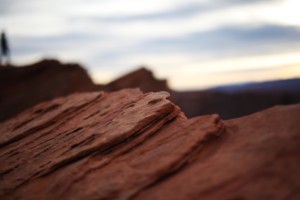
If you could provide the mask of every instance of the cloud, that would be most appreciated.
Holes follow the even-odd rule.
[[[115,73],[124,71],[141,64],[147,64],[151,65],[162,74],[166,75],[168,70],[175,67],[178,69],[184,66],[192,66],[199,65],[200,68],[204,62],[208,60],[227,58],[235,59],[240,56],[244,57],[256,55],[264,55],[288,52],[299,50],[300,38],[299,28],[295,27],[265,24],[264,25],[249,27],[231,26],[219,28],[213,30],[193,33],[171,38],[167,37],[147,40],[143,39],[137,40],[126,40],[126,37],[122,38],[110,36],[105,33],[101,35],[90,33],[82,32],[42,37],[16,37],[12,39],[13,44],[12,48],[13,56],[18,57],[26,56],[26,58],[31,55],[42,57],[57,57],[66,61],[72,60],[79,61],[89,67],[90,70],[94,72],[101,70],[107,73],[110,71]],[[162,69],[163,65],[166,70]],[[226,64],[222,68],[226,68]],[[217,66],[222,67],[222,65]]]
[[[213,0],[209,1],[184,1],[173,4],[175,6],[170,6],[166,9],[159,10],[154,12],[138,14],[130,14],[125,16],[116,14],[115,15],[105,16],[92,17],[91,19],[99,22],[106,22],[115,23],[135,21],[145,21],[173,19],[188,17],[195,15],[204,14],[213,11],[225,9],[232,7],[237,7],[254,4],[267,3],[277,2],[279,0],[254,0],[250,1],[246,0]]]
[[[170,73],[169,78],[182,76],[181,71],[189,67],[196,69],[204,69],[203,65],[211,66],[209,62],[220,59],[232,59],[233,63],[240,57],[252,57],[256,55],[265,55],[287,53],[299,51],[300,44],[299,29],[299,13],[297,9],[297,0],[205,0],[151,0],[88,0],[54,0],[50,1],[32,0],[0,0],[0,24],[8,31],[8,35],[12,48],[13,59],[20,63],[35,60],[41,57],[56,57],[65,61],[74,61],[82,63],[92,72],[101,78],[101,72],[111,77],[131,69],[138,64],[150,64],[161,77]],[[223,68],[220,63],[213,69]],[[178,69],[170,72],[171,68]],[[237,61],[236,66],[241,63]]]
[[[16,4],[16,2],[12,0],[0,0],[0,16],[5,15],[9,15],[12,11]]]
[[[276,51],[276,47],[278,52],[286,50],[290,50],[298,44],[300,44],[300,27],[283,26],[267,24],[253,27],[243,26],[245,27],[236,26],[231,26],[219,28],[214,30],[194,33],[185,35],[181,37],[167,38],[159,38],[161,39],[147,41],[139,46],[137,50],[139,51],[152,52],[196,52],[211,52],[219,55],[221,54],[225,55],[231,52],[236,55],[244,54],[267,53]]]

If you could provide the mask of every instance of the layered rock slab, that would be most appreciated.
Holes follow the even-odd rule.
[[[163,177],[171,174],[183,167],[192,158],[195,151],[199,151],[203,147],[202,143],[212,137],[218,137],[224,129],[217,115],[187,120],[179,108],[166,99],[169,95],[165,92],[144,94],[137,90],[125,90],[113,93],[98,93],[76,94],[41,104],[19,115],[14,119],[2,123],[0,127],[5,134],[0,138],[1,144],[0,153],[1,165],[0,194],[3,199],[102,199],[125,199],[130,198],[146,187]],[[195,125],[199,123],[203,125],[199,128]]]
[[[143,94],[138,90],[125,90],[117,93],[97,93],[77,94],[64,98],[57,99],[53,101],[39,105],[21,114],[15,119],[4,122],[0,125],[1,129],[5,134],[1,135],[1,144],[0,155],[1,163],[0,172],[1,176],[0,183],[1,187],[0,194],[4,195],[29,182],[39,177],[49,174],[65,165],[72,163],[97,151],[109,151],[115,146],[147,130],[153,132],[169,120],[175,117],[180,110],[165,98],[169,95],[165,93],[151,94]]]
[[[300,199],[300,172],[299,168],[300,164],[300,105],[287,106],[275,107],[253,115],[224,122],[227,131],[217,140],[206,148],[206,153],[200,152],[196,155],[194,161],[173,176],[167,178],[140,192],[134,199],[198,199],[205,199],[209,200],[220,199],[234,199],[238,200],[251,199],[259,200],[268,199]]]
[[[138,90],[129,89],[111,93],[96,92],[92,93],[77,94],[43,103],[26,111],[12,119],[0,124],[0,130],[3,134],[0,139],[0,199],[7,199],[285,199],[295,199],[299,197],[298,189],[300,185],[298,167],[300,163],[299,153],[300,139],[299,116],[300,106],[278,107],[243,118],[227,121],[221,121],[217,114],[187,119],[177,106],[167,100],[168,94],[164,92],[144,94]]]

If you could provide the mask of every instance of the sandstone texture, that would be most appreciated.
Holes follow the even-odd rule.
[[[208,115],[187,119],[181,109],[168,100],[169,95],[165,92],[151,93],[143,93],[137,89],[127,89],[111,93],[99,92],[77,93],[42,103],[21,113],[15,117],[0,123],[0,199],[84,199],[228,199],[300,199],[300,153],[300,105],[278,106],[246,117],[224,121],[217,115]]]

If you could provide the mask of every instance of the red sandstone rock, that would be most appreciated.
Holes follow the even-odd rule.
[[[139,88],[144,92],[150,92],[167,91],[171,91],[167,84],[167,80],[159,80],[155,78],[152,72],[147,69],[142,67],[142,68],[138,69],[119,78],[105,85],[103,89],[107,91],[114,91],[126,88]]]
[[[300,114],[300,105],[283,107],[277,107],[249,116],[233,120],[225,121],[226,132],[216,140],[207,145],[206,151],[196,153],[194,161],[177,173],[172,176],[167,178],[140,192],[134,199],[170,199],[205,199],[209,200],[220,199],[252,199],[256,200],[271,199],[300,199],[300,193],[299,189],[300,183],[300,172],[299,168],[300,164],[300,128],[299,124]]]
[[[100,91],[114,91],[127,88],[139,88],[145,92],[170,91],[165,80],[159,80],[155,79],[151,71],[143,68],[139,69],[105,85],[94,84],[84,69],[80,66],[76,64],[63,64],[55,60],[44,60],[31,65],[20,67],[0,67],[0,122],[14,116],[24,110],[44,101],[71,94],[75,92]]]
[[[34,107],[7,121],[0,124],[1,135],[0,140],[0,199],[173,199],[299,199],[300,175],[300,131],[299,133],[300,105],[277,107],[245,117],[228,121],[221,121],[217,115],[209,115],[187,120],[179,108],[166,99],[168,96],[166,92],[142,94],[139,90],[130,89],[112,93],[100,92],[77,94],[43,103]]]
[[[0,172],[1,176],[0,183],[0,195],[9,194],[19,187],[35,179],[48,174],[64,166],[74,162],[95,152],[101,152],[112,151],[113,148],[123,142],[128,141],[142,133],[147,132],[151,134],[161,127],[163,124],[177,116],[179,109],[170,102],[166,100],[167,93],[148,94],[144,95],[139,90],[126,90],[116,93],[107,94],[105,93],[97,93],[77,94],[69,96],[65,98],[56,99],[50,102],[39,105],[21,114],[13,120],[7,121],[1,124],[1,142],[0,156],[1,162]]]
[[[44,101],[53,99],[57,97],[65,96],[77,92],[92,91],[100,88],[100,86],[96,87],[91,80],[85,70],[76,64],[63,64],[55,60],[44,60],[31,65],[20,67],[0,67],[0,122],[14,116],[24,110]]]
[[[296,89],[290,91],[286,91],[279,87],[277,90],[278,84],[273,86],[277,89],[270,91],[263,91],[254,89],[250,90],[243,90],[234,93],[222,92],[217,90],[197,91],[182,92],[174,91],[168,87],[166,80],[158,80],[149,70],[142,68],[127,74],[105,85],[96,85],[92,82],[87,73],[81,66],[74,64],[63,64],[54,60],[45,60],[34,64],[22,67],[0,67],[0,122],[14,116],[24,110],[44,101],[71,94],[75,92],[98,91],[114,91],[126,88],[139,88],[144,92],[168,91],[171,95],[170,99],[183,110],[186,116],[193,117],[201,115],[217,113],[224,119],[234,118],[250,114],[270,107],[276,105],[300,103],[300,91]]]

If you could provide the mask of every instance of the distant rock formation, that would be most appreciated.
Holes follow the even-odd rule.
[[[151,71],[144,68],[139,69],[124,76],[105,85],[94,84],[85,70],[80,66],[76,64],[63,64],[55,60],[44,60],[31,65],[20,67],[0,67],[0,122],[14,116],[20,112],[37,104],[44,101],[71,94],[75,92],[98,91],[114,91],[126,88],[140,88],[143,92],[158,91],[170,91],[165,80],[159,80],[155,79]]]
[[[236,92],[228,92],[219,88],[210,90],[181,92],[175,91],[169,88],[166,80],[159,80],[155,78],[152,72],[144,68],[142,68],[127,74],[105,85],[95,85],[83,68],[75,64],[63,64],[54,60],[45,60],[35,64],[23,67],[0,67],[0,122],[14,116],[24,110],[44,101],[71,94],[75,92],[94,91],[114,91],[126,88],[139,88],[144,92],[149,92],[168,91],[171,95],[170,99],[180,107],[188,117],[217,113],[224,119],[230,119],[246,115],[277,105],[286,105],[300,102],[300,87],[292,90],[285,90],[283,86],[282,82],[274,82],[278,90],[263,90],[256,91],[255,88],[260,88],[259,85],[249,85],[244,91],[240,86]],[[271,88],[272,82],[266,84],[261,84],[266,88]],[[295,80],[288,82],[290,86]]]
[[[193,117],[201,115],[217,113],[224,119],[230,119],[239,117],[257,112],[264,109],[269,108],[276,105],[288,105],[298,103],[300,103],[300,89],[295,91],[275,90],[262,92],[258,91],[224,92],[220,91],[208,90],[201,91],[183,92],[173,92],[173,101],[178,104],[188,117]]]
[[[267,92],[274,91],[272,92],[283,91],[294,92],[300,90],[299,86],[300,84],[300,78],[292,78],[290,79],[275,80],[260,82],[254,82],[237,84],[220,86],[213,88],[209,89],[212,91],[221,91],[230,93],[239,92]]]
[[[167,84],[167,80],[159,80],[155,78],[152,72],[147,69],[143,67],[139,69],[123,76],[111,82],[104,86],[104,90],[109,91],[116,91],[121,89],[130,88],[139,88],[144,92],[151,92],[166,91],[170,91],[170,89]]]
[[[245,117],[227,121],[221,120],[218,115],[210,115],[187,119],[177,106],[168,100],[168,94],[164,92],[144,94],[136,89],[127,89],[111,93],[97,92],[79,93],[45,102],[23,112],[15,117],[0,124],[0,199],[50,200],[55,199],[85,200],[90,199],[165,199],[180,200],[201,199],[205,200],[216,199],[300,199],[299,189],[300,185],[300,159],[299,155],[300,149],[300,104],[289,106],[279,106]]]
[[[34,64],[22,67],[0,67],[0,122],[15,115],[20,112],[37,104],[38,103],[58,97],[67,95],[75,92],[90,91],[95,90],[95,86],[85,70],[77,64],[62,64],[55,60],[44,60]]]

